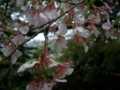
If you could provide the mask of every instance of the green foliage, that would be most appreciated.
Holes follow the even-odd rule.
[[[62,84],[55,89],[56,90],[62,90],[60,89],[67,90],[119,90],[120,88],[118,81],[119,80],[120,80],[119,74],[120,76],[120,59],[119,61],[120,55],[120,50],[119,45],[120,47],[120,42],[119,42],[115,39],[105,39],[104,36],[100,36],[102,37],[98,37],[95,41],[94,37],[93,39],[89,45],[89,50],[86,54],[85,51],[84,53],[83,46],[79,45],[75,45],[73,40],[68,40],[68,49],[64,51],[64,55],[59,58],[61,60],[65,60],[69,58],[72,58],[73,62],[75,62],[74,65],[74,73],[70,76],[66,77],[68,81],[66,84]],[[103,87],[104,86],[106,87]]]

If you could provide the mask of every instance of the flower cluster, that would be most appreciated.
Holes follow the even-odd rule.
[[[67,48],[67,44],[66,35],[67,35],[69,30],[68,27],[71,27],[72,31],[70,34],[71,39],[73,39],[77,45],[82,45],[84,48],[85,52],[88,52],[89,48],[89,45],[90,37],[93,36],[96,38],[101,34],[101,29],[105,31],[106,38],[108,38],[113,34],[119,34],[118,30],[113,28],[115,27],[114,26],[109,18],[109,13],[112,13],[112,10],[106,2],[103,7],[98,7],[90,3],[90,5],[87,0],[84,3],[84,0],[74,0],[78,3],[76,4],[69,3],[69,0],[68,0],[68,4],[63,1],[59,0],[16,0],[16,5],[18,9],[19,15],[15,20],[13,23],[9,22],[6,23],[0,22],[0,40],[2,36],[3,41],[2,46],[2,52],[5,57],[10,57],[9,59],[11,60],[12,64],[15,64],[17,60],[21,55],[22,57],[22,52],[18,51],[17,49],[26,42],[33,38],[36,35],[43,31],[46,36],[44,37],[47,37],[47,31],[49,32],[53,32],[55,37],[53,41],[48,45],[53,52],[55,51],[60,53],[65,49]],[[35,77],[34,80],[27,85],[26,90],[52,90],[52,87],[58,83],[56,82],[65,82],[68,80],[64,79],[67,75],[73,74],[72,73],[74,69],[72,68],[73,64],[72,61],[69,60],[65,62],[58,62],[52,59],[46,50],[44,51],[43,51],[40,58],[36,61],[30,61],[24,64],[18,69],[18,73],[26,70],[29,68],[33,69],[36,73],[37,71],[36,78]],[[31,37],[28,40],[26,36],[30,33],[28,32],[34,32],[35,34]],[[49,78],[45,75],[49,72],[51,76],[50,80],[47,79]],[[25,20],[20,20],[20,16],[26,16]],[[96,1],[94,0],[91,2]],[[63,2],[60,4],[58,3]]]
[[[72,61],[70,60],[66,61],[68,62],[61,63],[54,61],[56,60],[51,59],[51,57],[49,56],[47,51],[46,50],[42,52],[42,54],[41,59],[40,59],[36,61],[30,61],[24,64],[19,68],[17,72],[21,72],[29,68],[35,67],[34,68],[34,70],[38,72],[39,72],[37,77],[36,75],[35,77],[37,78],[33,78],[35,79],[27,85],[26,90],[52,90],[52,87],[58,83],[56,82],[63,82],[63,83],[67,81],[67,80],[62,78],[66,77],[66,75],[68,75],[72,74],[72,73],[74,69],[70,67],[74,66],[73,65]],[[49,78],[44,76],[48,73],[44,71],[48,71],[46,70],[50,70],[52,71],[51,76],[52,76],[51,81],[47,81],[47,78]],[[40,80],[42,81],[39,81]]]

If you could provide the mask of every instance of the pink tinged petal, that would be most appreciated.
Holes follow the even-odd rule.
[[[33,20],[33,25],[37,25],[36,26],[40,24],[40,15],[37,13],[36,13]]]
[[[111,35],[111,33],[112,35],[114,31],[112,30],[114,29],[108,29],[108,31],[107,29],[105,33],[106,35],[107,40]]]
[[[67,48],[66,43],[67,45],[67,40],[65,38],[61,38],[61,43],[60,41],[61,47],[62,48]]]
[[[25,0],[17,0],[16,3],[18,5],[23,5],[24,1]]]
[[[67,68],[65,72],[66,74],[67,75],[71,75],[73,73],[74,69],[72,68],[68,68],[68,70]]]
[[[73,20],[76,24],[77,23],[84,24],[85,23],[84,19],[79,18],[77,15],[74,15]]]
[[[21,72],[28,68],[34,67],[33,66],[37,63],[39,63],[39,61],[30,61],[26,63],[21,66],[20,67],[17,72]]]
[[[103,29],[110,29],[111,28],[111,24],[110,24],[106,22],[107,23],[103,23],[102,26]]]
[[[95,15],[94,14],[90,14],[88,17],[88,19],[91,19],[95,17]]]
[[[67,27],[65,23],[61,23],[60,25],[59,23],[58,30],[59,34],[61,35],[65,35],[66,34],[68,30],[67,31]]]
[[[40,15],[42,23],[43,24],[47,23],[48,21],[44,14],[42,13],[40,13]],[[43,22],[43,20],[44,20],[44,21]]]
[[[59,40],[54,40],[52,44],[49,46],[54,49],[58,52],[61,52],[62,50],[67,48],[66,43],[67,45],[67,40],[64,39],[66,38],[61,37],[63,38],[59,38]]]
[[[26,90],[39,90],[39,87],[37,85],[33,84],[29,83],[31,84],[29,84],[26,86]]]
[[[107,17],[107,22],[102,24],[102,28],[105,29],[111,29],[113,27],[110,22],[108,18]]]
[[[38,23],[40,25],[42,25],[48,22],[48,21],[44,14],[42,13],[39,14]],[[37,19],[37,18],[36,17],[36,19]]]
[[[83,44],[85,52],[88,52],[88,48],[89,49],[87,45],[84,43]]]
[[[94,14],[90,14],[88,18],[89,19],[91,19],[96,18],[94,20],[96,24],[100,23],[101,19],[100,18],[100,14],[98,12],[96,17]]]
[[[76,30],[80,31],[78,32],[83,32],[84,28],[79,26],[76,26],[75,29]]]
[[[100,15],[101,14],[97,13],[97,17],[95,21],[97,24],[101,22]]]
[[[30,13],[28,17],[29,24],[32,25],[34,24],[34,20],[35,14],[31,13]]]
[[[29,27],[28,26],[24,26],[20,28],[21,33],[23,34],[27,34],[29,30]]]
[[[54,9],[50,10],[52,9],[46,9],[45,11],[45,15],[48,19],[49,20],[54,19],[58,17],[58,12]]]
[[[68,81],[65,79],[55,79],[56,82],[60,82],[64,83]]]
[[[11,40],[16,46],[19,45],[25,41],[25,37],[21,34],[20,34],[16,36]]]
[[[18,57],[22,56],[22,53],[20,51],[16,50],[11,57],[12,63],[13,64],[15,64],[18,58]]]
[[[105,33],[107,40],[111,35],[112,33],[106,31],[106,33]]]
[[[8,56],[14,49],[8,46],[4,47],[3,46],[2,51],[4,56]]]
[[[48,90],[48,88],[49,88],[47,83],[45,83],[41,86],[43,87],[39,87],[42,89],[39,90]]]
[[[62,3],[62,6],[65,13],[67,11],[71,8],[69,6],[64,3]]]
[[[49,16],[47,17],[50,19],[54,19],[58,17],[58,14],[56,10],[50,10],[48,13]]]
[[[52,63],[48,66],[49,68],[54,67],[59,65],[57,64],[61,64],[59,63],[54,60],[50,59],[50,60]]]
[[[85,37],[86,38],[90,36],[90,32],[88,30],[84,29],[83,32],[79,33],[78,33],[81,37]]]
[[[99,34],[100,33],[94,25],[92,25],[93,30],[92,31],[93,35],[94,34],[97,38]]]
[[[57,83],[55,82],[50,82],[52,83],[48,83],[48,90],[52,90],[52,87]]]

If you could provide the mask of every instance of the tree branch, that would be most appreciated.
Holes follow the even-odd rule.
[[[15,48],[9,55],[2,60],[1,59],[0,64],[12,55],[17,49],[28,41],[35,37],[37,35],[41,32],[45,30],[53,23],[63,16],[74,8],[76,7],[83,2],[85,1],[83,1],[78,3],[72,7],[67,11],[59,16],[55,19],[41,26],[36,27],[30,30],[35,30],[35,29],[42,28],[42,29],[41,30],[37,32],[32,36],[28,39],[26,40]],[[45,27],[44,27],[46,25],[49,24],[49,26]],[[43,28],[41,27],[43,27],[45,28]]]
[[[76,5],[76,3],[73,3],[65,1],[60,0],[56,0],[56,1],[65,3],[73,5]]]
[[[107,0],[104,0],[107,2],[119,8],[120,8],[120,6],[117,5]]]

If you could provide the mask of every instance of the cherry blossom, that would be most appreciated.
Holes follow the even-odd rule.
[[[25,37],[21,34],[19,34],[15,36],[11,41],[17,46],[19,45],[25,41]]]
[[[84,19],[80,18],[76,15],[73,16],[73,20],[75,23],[84,24],[85,23]]]
[[[49,9],[47,9],[44,11],[46,18],[47,16],[48,20],[51,20],[56,18],[60,15],[58,13],[54,8],[53,10]]]
[[[37,63],[39,63],[39,61],[30,61],[26,63],[21,66],[20,67],[17,72],[21,72],[28,68],[34,67],[33,66]]]
[[[15,64],[18,58],[18,57],[22,56],[22,53],[18,50],[17,50],[12,54],[11,58],[12,62],[12,64]]]
[[[46,23],[47,21],[47,20],[43,13],[41,12],[39,11],[41,10],[34,10],[36,11],[31,11],[28,18],[30,26],[31,25],[36,25],[34,26],[41,25],[42,25]]]
[[[97,11],[97,16],[93,15],[95,14],[90,14],[88,18],[90,20],[95,24],[99,24],[101,22],[100,15]]]
[[[15,48],[15,46],[11,43],[8,42],[7,44],[3,46],[2,51],[4,56],[7,56],[11,54]],[[23,54],[18,50],[16,50],[11,56],[11,58],[10,58],[12,62],[12,64],[15,64],[18,58],[19,57]]]
[[[82,37],[86,38],[90,36],[90,34],[88,30],[83,28],[82,26],[76,26],[73,31],[72,34],[73,35],[77,34]]]
[[[20,30],[22,34],[27,34],[29,30],[29,27],[25,25],[21,27]]]
[[[105,34],[106,32],[106,37],[109,38],[111,34],[113,34],[114,31],[113,26],[110,22],[108,18],[107,17],[107,22],[106,22],[102,24],[102,28],[106,30],[106,31]]]
[[[59,64],[57,68],[55,69],[56,75],[55,73],[55,77],[61,79],[59,78],[63,78],[67,75],[71,75],[74,70],[73,68],[70,68],[71,66],[69,62],[66,62],[62,64]]]
[[[39,90],[39,85],[34,81],[30,82],[26,87],[26,90]]]
[[[55,79],[56,82],[60,82],[64,83],[68,81],[65,79]]]
[[[2,51],[4,56],[8,56],[15,48],[13,44],[8,42],[7,44],[3,46]]]
[[[59,23],[58,30],[59,35],[64,35],[68,32],[67,27],[65,23],[61,23],[60,25]]]
[[[66,49],[67,48],[66,43],[67,45],[67,42],[63,36],[59,35],[58,34],[58,38],[54,40],[50,46],[50,47],[54,49],[58,52],[61,52],[63,50],[61,49]]]
[[[16,0],[16,4],[20,6],[21,5],[23,5],[24,1],[25,0]]]
[[[53,60],[48,56],[43,56],[45,57],[41,60],[39,60],[39,62],[35,64],[35,68],[38,68],[42,70],[42,69],[46,69],[51,68],[57,66],[59,66],[57,65],[61,63],[59,63],[54,60]]]
[[[53,49],[58,52],[62,52],[62,50],[67,48],[67,41],[65,37],[68,32],[69,26],[74,30],[71,32],[71,36],[74,40],[76,44],[81,44],[84,48],[85,52],[88,52],[89,47],[87,46],[89,39],[90,38],[92,34],[94,34],[96,38],[97,38],[100,33],[99,29],[99,25],[102,25],[102,27],[105,31],[106,37],[108,38],[113,34],[119,34],[118,30],[114,29],[112,24],[110,23],[109,18],[109,13],[112,13],[112,10],[108,4],[104,2],[105,7],[98,7],[91,3],[95,1],[93,0],[89,5],[89,1],[85,1],[85,3],[79,3],[85,0],[77,0],[73,3],[69,2],[69,0],[65,3],[66,1],[43,0],[39,1],[40,0],[16,0],[16,6],[18,6],[18,10],[20,8],[22,9],[18,11],[19,15],[17,16],[15,22],[17,23],[12,23],[8,21],[8,25],[6,19],[5,24],[0,23],[0,37],[2,37],[4,42],[2,46],[3,46],[2,51],[3,55],[11,60],[12,64],[15,64],[17,60],[22,54],[17,48],[22,45],[26,42],[33,38],[37,34],[42,32],[47,36],[47,33],[44,32],[45,31],[44,27],[45,28],[49,29],[49,31],[54,32],[54,35],[58,35],[56,39],[55,38],[51,44],[52,45],[45,46],[45,48],[49,46],[51,51],[51,49]],[[31,68],[33,68],[31,69],[38,73],[34,75],[34,80],[31,82],[26,86],[26,90],[52,90],[53,86],[60,82],[64,83],[68,81],[65,79],[63,79],[67,76],[72,74],[74,70],[74,68],[72,68],[73,64],[71,60],[64,62],[61,61],[59,62],[51,58],[47,50],[45,50],[40,53],[39,58],[36,59],[36,61],[31,61],[27,62],[20,66],[17,72],[19,73]],[[24,38],[26,37],[31,27],[33,32],[38,32],[28,39]],[[28,18],[23,22],[19,17],[23,17],[24,16]],[[49,73],[51,77],[46,76],[49,70]],[[107,18],[107,22],[103,23],[103,25],[102,22],[106,20]],[[90,6],[87,8],[86,4]],[[111,3],[114,0],[110,0]],[[58,27],[58,32],[57,29],[57,25]],[[47,44],[47,39],[46,40],[45,44],[46,42]],[[56,20],[58,20],[57,24]],[[16,32],[16,28],[18,29]],[[48,79],[49,77],[49,81],[47,81]],[[36,28],[36,30],[33,29]],[[76,3],[75,5],[73,4]],[[24,23],[27,22],[29,23]]]

